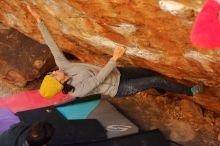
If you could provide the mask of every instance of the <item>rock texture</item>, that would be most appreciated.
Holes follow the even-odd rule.
[[[192,102],[188,100],[182,99],[184,100],[181,100],[179,107],[180,107],[184,115],[192,118],[201,118],[203,115],[202,110],[199,106]]]
[[[138,124],[143,131],[158,128],[164,133],[167,138],[185,146],[219,146],[220,134],[219,123],[219,115],[215,115],[215,117],[212,117],[213,113],[207,110],[204,111],[204,115],[201,115],[199,107],[191,102],[181,98],[177,98],[176,95],[170,94],[162,95],[158,94],[156,90],[150,90],[143,92],[139,93],[135,96],[122,98],[114,98],[109,101],[119,109],[119,110],[137,124]],[[189,106],[193,106],[191,110]]]
[[[14,29],[9,29],[2,26],[1,25],[0,32],[0,77],[8,80],[12,83],[18,86],[22,87],[26,85],[28,81],[32,81],[34,79],[38,78],[41,74],[45,72],[49,69],[55,66],[55,63],[51,54],[48,47],[44,45],[42,45],[35,41],[29,38],[23,34],[19,32]]]
[[[191,43],[189,37],[192,24],[198,10],[202,6],[202,1],[178,0],[179,1],[161,0],[109,0],[41,0],[22,0],[16,1],[0,0],[0,21],[6,25],[15,28],[21,32],[43,43],[41,36],[36,26],[36,23],[25,7],[27,3],[32,6],[34,10],[38,12],[49,28],[58,45],[65,51],[73,54],[84,62],[104,64],[110,56],[114,48],[121,45],[127,47],[126,54],[120,63],[150,68],[186,84],[192,85],[202,81],[206,86],[205,94],[194,97],[188,98],[203,106],[213,111],[220,113],[220,93],[219,89],[220,83],[219,72],[220,64],[220,51],[209,51],[194,47]]]

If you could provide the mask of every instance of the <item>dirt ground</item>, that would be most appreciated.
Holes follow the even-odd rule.
[[[184,145],[185,146],[219,146],[218,136],[220,132],[220,119],[218,115],[214,113],[204,109],[190,101],[183,99],[179,97],[181,95],[175,95],[167,93],[162,95],[155,90],[151,89],[141,93],[139,93],[135,96],[131,97],[119,98],[115,98],[109,99],[115,106],[135,123],[140,126],[142,130],[159,129],[164,133],[167,138]],[[31,82],[27,88],[19,88],[8,83],[4,80],[0,80],[0,97],[4,97],[21,92],[25,90],[35,89],[39,87],[39,81]]]

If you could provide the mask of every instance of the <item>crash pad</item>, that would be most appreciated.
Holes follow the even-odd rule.
[[[157,129],[149,131],[139,133],[126,136],[123,136],[115,138],[110,138],[105,140],[92,142],[88,143],[81,143],[73,145],[75,146],[171,146],[170,144],[165,137],[162,132]],[[175,146],[182,146],[179,144],[175,143]],[[174,146],[173,144],[172,146]]]
[[[47,107],[26,111],[15,113],[23,122],[31,123],[37,120],[43,121],[47,121],[52,123],[56,129],[56,133],[52,140],[48,144],[48,146],[70,146],[74,145],[85,146],[94,146],[98,145],[109,146],[113,145],[118,146],[131,146],[135,145],[146,146],[167,146],[169,145],[167,141],[161,132],[157,130],[149,131],[143,133],[139,133],[138,127],[133,123],[125,116],[121,113],[112,105],[108,101],[100,100],[100,96],[95,95],[87,97],[81,98],[70,101],[67,103],[56,106]],[[79,104],[86,103],[91,101],[95,101],[90,105],[96,105],[94,109],[89,113],[86,119],[76,120],[67,120],[57,109],[61,107],[66,107]],[[84,104],[84,107],[81,106],[76,109],[79,110],[82,108],[86,107]],[[74,114],[75,110],[71,113]]]
[[[23,92],[12,96],[0,98],[0,107],[9,108],[12,112],[16,113],[17,112],[22,111],[39,108],[48,106],[53,105],[55,105],[67,102],[69,100],[75,99],[73,98],[75,97],[66,94],[60,93],[54,97],[52,98],[45,98],[40,95],[39,90],[32,90],[30,91],[25,91]]]
[[[0,135],[5,131],[10,128],[10,126],[14,125],[15,124],[20,122],[19,118],[10,111],[9,109],[5,108],[0,108]]]
[[[76,144],[77,143],[88,142],[92,142],[106,139],[106,133],[104,128],[100,123],[100,122],[95,119],[72,120],[68,120],[59,113],[54,106],[49,106],[51,107],[47,107],[24,111],[16,113],[16,114],[20,119],[23,122],[31,124],[32,123],[36,121],[45,121],[49,122],[53,125],[56,130],[54,135],[50,142],[46,145],[49,146],[72,146]]]
[[[139,129],[139,128],[126,117],[113,106],[112,104],[105,100],[102,100],[98,106],[88,115],[87,119],[96,119],[106,128],[107,132],[107,134],[106,132],[108,138],[118,137],[132,134],[137,133],[138,133]]]
[[[100,102],[100,99],[95,99],[97,100],[94,100],[86,102],[70,105],[61,107],[57,107],[57,109],[65,118],[69,120],[78,119],[86,119],[89,114],[95,109]]]
[[[220,36],[219,38],[220,32],[220,25],[218,16],[219,14],[220,8],[219,3],[215,0],[207,0],[202,9],[199,13],[192,28],[191,35],[191,40],[193,44],[199,47],[207,49],[219,49],[220,47]]]

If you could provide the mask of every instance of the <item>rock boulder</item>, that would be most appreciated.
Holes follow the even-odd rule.
[[[202,5],[202,0],[190,1],[192,0],[180,0],[176,1],[168,0],[113,0],[64,0],[35,0],[27,1],[23,0],[15,1],[2,0],[0,3],[1,7],[0,12],[0,21],[6,25],[16,29],[28,36],[43,43],[42,38],[36,26],[35,20],[26,9],[26,4],[30,5],[33,9],[39,13],[41,17],[45,22],[60,48],[76,56],[83,62],[104,64],[109,58],[114,48],[118,46],[126,46],[126,54],[120,62],[122,65],[125,64],[150,68],[172,78],[188,85],[193,85],[200,82],[204,83],[206,87],[205,92],[201,95],[189,98],[204,107],[213,111],[220,113],[220,92],[219,88],[220,84],[220,54],[218,50],[214,51],[208,51],[204,49],[198,48],[192,45],[189,38],[192,25],[196,15]]]

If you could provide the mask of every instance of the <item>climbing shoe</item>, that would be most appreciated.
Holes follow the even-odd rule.
[[[191,89],[192,94],[195,95],[199,93],[203,92],[204,88],[204,86],[201,82],[200,84],[193,86]]]

